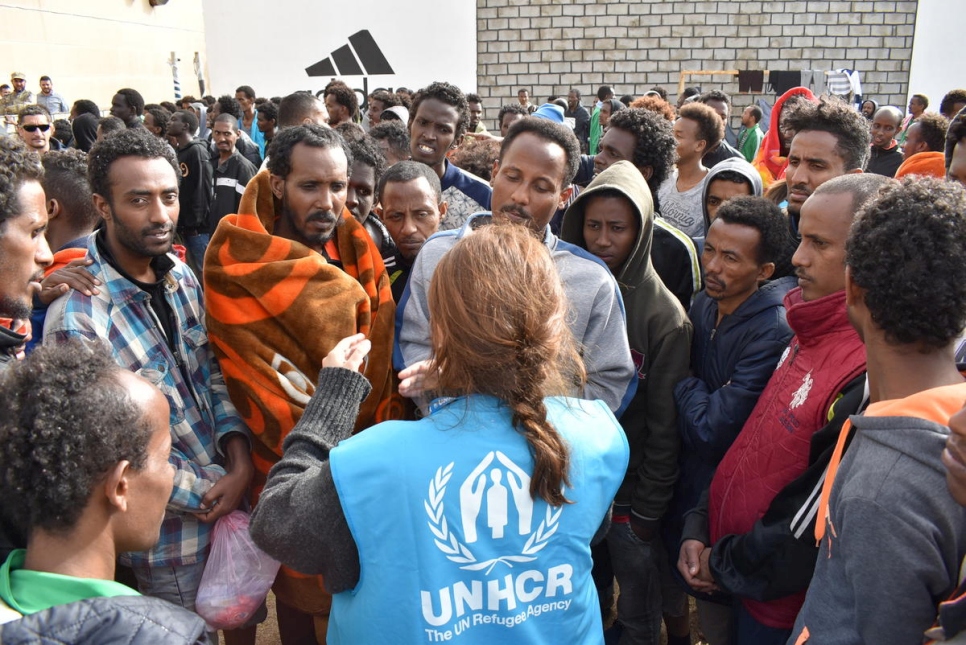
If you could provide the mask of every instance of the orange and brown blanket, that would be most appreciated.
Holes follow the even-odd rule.
[[[224,216],[213,235],[205,257],[204,280],[209,338],[219,359],[230,397],[255,437],[253,504],[264,486],[270,468],[281,458],[283,441],[302,414],[312,394],[323,359],[340,339],[362,331],[373,342],[365,372],[373,390],[362,404],[355,431],[402,416],[401,399],[396,392],[391,360],[395,309],[388,278],[381,257],[364,228],[345,209],[334,239],[343,268],[334,267],[319,253],[298,242],[271,235],[281,207],[271,191],[269,174],[266,169],[250,181],[241,201],[238,214]],[[306,576],[283,566],[275,585],[276,594],[289,605],[322,619],[328,612],[330,600],[320,576]]]
[[[322,255],[300,243],[272,235],[280,205],[271,191],[268,170],[261,172],[249,184],[239,206],[240,213],[223,217],[212,238],[205,259],[204,279],[209,337],[218,357],[233,402],[257,439],[252,453],[256,469],[254,492],[258,496],[271,466],[281,458],[283,440],[298,421],[312,393],[323,359],[339,340],[354,333],[363,332],[373,343],[365,373],[373,388],[361,408],[356,431],[401,415],[398,393],[394,395],[391,361],[395,312],[388,278],[380,256],[364,228],[346,210],[335,237],[343,269],[332,265]]]

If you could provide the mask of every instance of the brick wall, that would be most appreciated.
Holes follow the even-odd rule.
[[[529,88],[532,102],[542,102],[550,95],[566,96],[569,87],[581,89],[586,106],[600,84],[614,85],[617,95],[640,95],[656,84],[665,87],[675,102],[680,71],[739,69],[790,70],[852,68],[861,72],[864,95],[884,104],[906,105],[917,1],[734,1],[700,2],[652,0],[596,2],[592,0],[477,0],[478,42],[478,91],[484,99],[486,123],[492,128],[500,105],[516,100],[517,88]],[[774,94],[739,95],[735,76],[695,77],[686,84],[721,89],[731,94],[738,109],[762,96],[775,100]]]

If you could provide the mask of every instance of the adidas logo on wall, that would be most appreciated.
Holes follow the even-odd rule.
[[[349,43],[333,51],[330,56],[306,68],[307,75],[311,77],[390,75],[395,73],[385,56],[368,30],[361,30],[349,37]]]

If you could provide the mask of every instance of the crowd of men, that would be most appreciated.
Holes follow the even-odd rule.
[[[486,125],[483,98],[441,81],[414,92],[375,90],[364,103],[343,81],[332,80],[318,96],[303,91],[267,100],[245,85],[230,95],[149,104],[131,87],[115,92],[108,117],[89,99],[67,104],[45,75],[35,97],[18,71],[0,107],[17,128],[0,143],[0,406],[16,413],[1,423],[0,618],[4,630],[42,630],[76,617],[63,607],[119,611],[115,629],[129,629],[139,611],[194,635],[206,631],[198,619],[162,603],[105,605],[105,599],[135,593],[113,580],[126,580],[143,594],[193,612],[217,518],[254,505],[311,395],[323,359],[340,340],[361,331],[373,344],[364,372],[372,387],[355,424],[358,432],[382,421],[430,413],[433,391],[429,287],[440,259],[459,239],[492,222],[524,226],[543,241],[561,276],[588,379],[579,396],[604,401],[618,418],[630,444],[630,463],[605,536],[593,547],[594,577],[605,616],[617,605],[607,642],[659,644],[663,625],[670,645],[692,642],[689,595],[695,599],[702,636],[709,644],[904,643],[966,639],[960,569],[966,554],[966,429],[963,330],[966,319],[966,90],[949,91],[935,114],[927,97],[916,93],[907,108],[848,103],[798,87],[777,98],[767,125],[760,105],[743,107],[738,132],[731,130],[732,98],[719,90],[691,91],[673,106],[662,87],[619,100],[603,85],[587,107],[578,88],[536,106],[525,88]],[[322,578],[297,572],[298,553],[263,543],[283,564],[274,587],[282,643],[323,642],[331,597]],[[98,580],[55,595],[31,572]],[[264,611],[224,637],[228,643],[253,643]],[[54,134],[56,113],[70,113],[66,128]]]

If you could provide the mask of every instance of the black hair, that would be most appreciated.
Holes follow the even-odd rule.
[[[956,103],[966,103],[966,89],[955,89],[950,91],[942,98],[940,105],[940,113],[950,119],[954,118],[956,115],[951,113]]]
[[[370,137],[364,134],[361,138],[348,142],[348,147],[351,152],[352,163],[360,163],[373,169],[374,177],[374,185],[378,184],[382,175],[386,171],[387,163],[381,152]]]
[[[93,204],[92,193],[88,179],[88,154],[76,149],[67,149],[60,151],[51,151],[41,157],[44,173],[42,184],[47,198],[56,200],[62,204],[73,225],[79,228],[93,229],[100,217]]]
[[[228,95],[221,95],[216,102],[219,107],[220,114],[228,114],[233,116],[237,119],[241,121],[243,114],[241,107],[237,100],[233,97]]]
[[[160,128],[160,136],[163,137],[166,135],[170,120],[171,114],[168,110],[162,107],[158,107],[156,108],[148,108],[145,110],[145,114],[150,114],[154,122],[154,125]]]
[[[236,88],[236,93],[242,92],[249,100],[253,100],[256,98],[256,94],[254,90],[251,86],[243,85]]]
[[[700,95],[701,91],[698,87],[688,87],[683,90],[680,96],[681,99],[687,99],[691,97]]]
[[[377,198],[381,204],[386,184],[392,183],[406,183],[424,177],[429,183],[438,203],[442,200],[442,192],[440,180],[436,173],[427,164],[406,160],[397,163],[388,168],[378,181]]]
[[[791,236],[786,217],[778,206],[765,198],[752,196],[736,196],[722,203],[716,214],[716,221],[745,226],[756,229],[759,233],[760,239],[756,251],[756,262],[760,265],[773,262],[777,268],[780,264],[789,262],[792,254],[792,247],[789,242]]]
[[[391,107],[394,107],[401,104],[396,95],[384,89],[377,89],[370,94],[370,98],[381,102],[384,109]]]
[[[192,110],[178,110],[173,116],[178,116],[186,125],[189,135],[199,129],[199,120]]]
[[[310,118],[312,114],[320,103],[320,99],[311,93],[299,91],[288,95],[281,99],[278,109],[278,119],[277,124],[280,129],[300,125],[306,118]]]
[[[826,132],[834,136],[837,141],[835,152],[843,160],[845,170],[864,169],[870,153],[871,139],[870,131],[865,118],[841,99],[822,96],[819,102],[801,101],[795,107],[784,119],[784,125],[797,133],[815,131]]]
[[[748,109],[750,109],[752,116],[755,118],[756,124],[760,122],[763,117],[763,112],[759,106],[755,105],[751,105]]]
[[[52,136],[59,141],[66,147],[72,143],[73,139],[73,135],[71,123],[69,120],[61,118],[54,120],[53,124],[54,128],[54,132]]]
[[[361,140],[367,136],[363,128],[358,124],[352,121],[346,121],[333,128],[347,143],[349,143]]]
[[[292,153],[296,145],[303,144],[312,147],[325,149],[338,148],[343,151],[347,159],[347,172],[351,172],[353,161],[352,153],[344,139],[334,130],[315,124],[308,124],[286,128],[274,137],[267,152],[269,157],[268,168],[271,174],[284,178],[288,176],[291,171],[291,161]]]
[[[613,86],[603,85],[598,88],[597,93],[596,93],[598,100],[602,101],[614,94]]]
[[[635,100],[634,96],[629,94],[625,94],[620,97],[619,102],[623,104],[625,107],[629,107],[631,103]]]
[[[731,102],[730,96],[722,91],[714,89],[705,92],[699,96],[698,101],[706,104],[711,100],[724,102],[730,106]]]
[[[12,89],[10,85],[6,83],[2,83],[4,84],[0,84],[0,90],[7,89]]]
[[[518,103],[504,104],[499,111],[498,115],[497,124],[502,126],[504,116],[508,113],[518,114],[525,117],[529,115],[527,109]]]
[[[0,137],[0,233],[8,220],[18,216],[22,213],[22,205],[19,199],[19,192],[24,183],[28,181],[42,181],[44,175],[39,155],[28,149],[18,137]]]
[[[945,149],[945,164],[947,172],[951,164],[952,158],[956,145],[960,142],[966,139],[966,112],[962,112],[954,117],[951,121],[947,130]]]
[[[735,170],[724,170],[715,173],[713,176],[708,177],[708,185],[713,182],[721,180],[722,181],[728,181],[733,183],[746,184],[754,191],[754,187],[750,179],[742,173]]]
[[[966,246],[966,193],[958,184],[928,177],[917,177],[887,184],[874,199],[864,205],[853,224],[846,246],[846,262],[854,283],[865,290],[864,301],[876,326],[885,331],[887,342],[905,345],[918,345],[922,351],[944,348],[960,334],[966,322],[966,264],[962,260],[962,251]]]
[[[666,89],[660,86],[654,86],[648,90],[655,92],[659,95],[662,100],[667,101],[668,94]]]
[[[395,152],[397,156],[404,158],[410,156],[410,135],[408,130],[405,125],[400,121],[385,121],[370,130],[369,135],[373,140],[386,140],[390,148]]]
[[[479,95],[474,93],[466,94],[467,103],[478,103],[482,104],[482,99]]]
[[[48,81],[52,81],[52,79],[47,75],[43,75],[39,79],[38,78],[39,82]]]
[[[345,107],[349,114],[350,119],[354,119],[358,113],[359,108],[356,93],[343,82],[338,80],[333,80],[324,88],[323,97],[332,95],[337,103]]]
[[[124,97],[128,107],[133,110],[136,116],[142,116],[145,102],[141,94],[137,90],[130,88],[122,88],[115,93]]]
[[[676,141],[673,135],[671,123],[660,114],[643,108],[629,108],[612,114],[609,123],[609,128],[617,128],[635,135],[636,143],[632,162],[637,168],[650,167],[652,172],[647,182],[652,194],[656,197],[658,189],[670,172],[676,160]]]
[[[943,115],[932,113],[925,113],[912,124],[918,124],[921,138],[926,144],[929,151],[938,152],[943,151],[945,146],[947,131],[949,127],[949,122]]]
[[[169,116],[175,112],[179,109],[175,104],[169,101],[163,101],[158,104],[169,113]]]
[[[112,164],[123,157],[136,157],[144,159],[162,158],[169,163],[180,181],[181,173],[177,157],[169,145],[143,128],[135,128],[122,131],[105,138],[94,145],[88,156],[88,177],[92,192],[101,196],[112,204],[111,184],[109,173]]]
[[[266,119],[272,121],[278,122],[278,107],[271,101],[266,101],[258,107],[258,112]]]
[[[141,407],[131,398],[119,377],[123,370],[113,359],[108,347],[99,344],[91,348],[77,339],[66,343],[40,346],[21,362],[14,362],[0,380],[0,407],[5,411],[0,420],[0,441],[5,448],[0,453],[0,497],[18,502],[5,505],[4,513],[19,530],[27,534],[35,528],[56,533],[69,532],[79,520],[95,487],[118,462],[128,460],[136,471],[144,467],[152,431]]]
[[[929,99],[926,95],[922,94],[915,94],[910,98],[914,99],[918,99],[923,105],[923,109],[928,108],[929,104]]]
[[[214,121],[215,123],[220,122],[224,122],[229,123],[231,129],[235,131],[239,130],[239,120],[232,115],[223,113],[217,116]]]
[[[24,107],[19,111],[17,121],[18,125],[22,124],[25,117],[32,116],[45,116],[49,124],[53,120],[48,110],[42,106],[33,104]]]
[[[490,139],[481,139],[471,141],[460,146],[450,155],[449,159],[452,164],[488,182],[492,179],[492,171],[494,163],[499,158],[500,142]]]
[[[706,141],[705,152],[711,151],[721,142],[725,134],[723,121],[714,109],[704,103],[696,101],[685,105],[679,110],[679,118],[684,118],[695,122],[698,126],[697,139]]]
[[[201,100],[205,105],[209,108],[215,104],[217,100],[214,96],[210,95],[204,95]]]
[[[577,172],[580,161],[580,150],[579,143],[570,127],[537,117],[528,117],[516,121],[510,128],[501,145],[499,159],[502,163],[505,154],[517,137],[525,133],[530,133],[545,141],[558,145],[564,150],[566,157],[566,164],[564,177],[561,185],[562,189],[570,186]]]
[[[107,115],[109,116],[101,117],[98,121],[98,127],[105,136],[125,130],[127,127],[124,121],[118,117]]]
[[[466,131],[469,123],[468,101],[463,93],[457,86],[444,82],[435,82],[430,85],[419,90],[413,99],[408,126],[411,127],[414,120],[420,104],[427,99],[435,99],[456,109],[458,116],[455,132],[455,141],[459,141]]]
[[[100,119],[101,113],[100,109],[96,103],[90,100],[82,99],[75,101],[73,105],[75,117],[81,114],[88,113]]]

